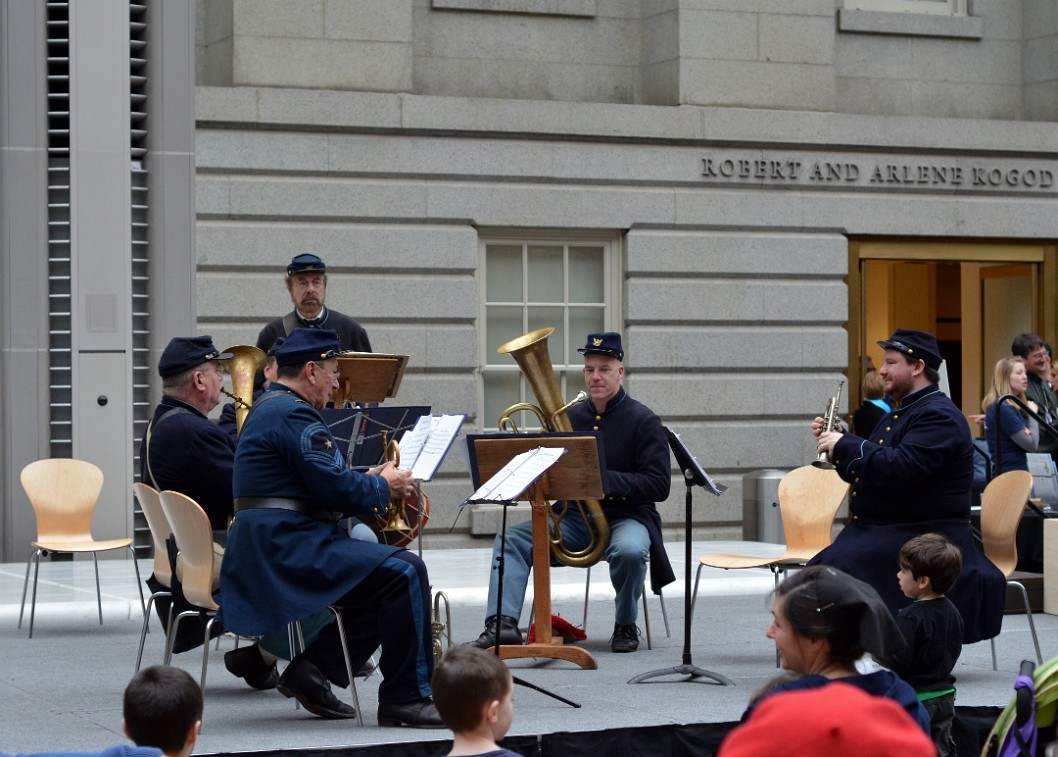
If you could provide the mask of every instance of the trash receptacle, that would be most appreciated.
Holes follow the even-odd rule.
[[[758,541],[785,544],[785,538],[778,503],[778,485],[788,471],[773,469],[765,469],[751,472],[743,477],[743,539],[749,541]]]

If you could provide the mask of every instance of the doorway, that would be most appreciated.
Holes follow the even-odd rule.
[[[857,407],[862,401],[861,377],[871,366],[880,367],[883,351],[875,342],[888,337],[895,328],[912,328],[934,332],[945,360],[941,386],[966,415],[980,415],[980,405],[995,362],[1009,353],[1011,342],[1016,335],[1030,330],[1040,334],[1053,343],[1057,335],[1056,302],[1058,271],[1055,245],[996,242],[951,243],[938,240],[850,240],[848,287],[850,303],[849,338],[849,408]]]

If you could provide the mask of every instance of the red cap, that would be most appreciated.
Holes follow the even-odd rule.
[[[758,705],[746,723],[734,729],[721,744],[718,757],[756,757],[779,753],[785,757],[817,757],[821,755],[854,755],[858,757],[919,757],[933,757],[937,752],[930,738],[902,707],[890,699],[871,695],[852,685],[834,682],[816,689],[782,692],[769,696]]]

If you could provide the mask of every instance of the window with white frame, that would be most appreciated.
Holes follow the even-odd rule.
[[[879,11],[953,15],[966,15],[967,0],[845,0],[844,8],[851,9]]]
[[[501,345],[528,332],[549,327],[555,330],[547,339],[548,352],[561,394],[567,401],[583,388],[583,358],[577,351],[589,333],[614,329],[620,287],[616,253],[618,242],[612,239],[488,239],[481,240],[482,326],[479,330],[479,348],[481,352],[481,428],[494,429],[503,410],[519,401],[540,404],[512,356],[496,352]],[[521,429],[537,430],[541,426],[537,418],[529,413],[513,418]]]

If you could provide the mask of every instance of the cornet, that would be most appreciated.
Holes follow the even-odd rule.
[[[839,381],[836,394],[830,400],[823,418],[823,426],[820,433],[830,432],[834,430],[838,422],[838,415],[840,400],[844,379]],[[812,462],[812,466],[822,469],[830,470],[836,467],[830,462],[827,451],[822,451],[818,453],[816,460]]]

